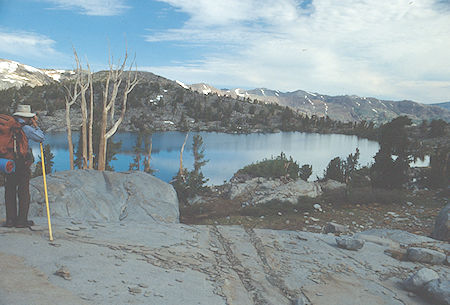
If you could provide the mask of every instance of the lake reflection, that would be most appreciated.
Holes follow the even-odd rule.
[[[325,168],[330,160],[336,157],[346,158],[350,153],[354,153],[356,148],[360,148],[360,164],[365,165],[373,162],[373,157],[379,149],[379,143],[365,139],[359,139],[355,136],[330,134],[324,135],[320,134],[293,132],[286,132],[271,134],[230,134],[207,132],[190,133],[183,157],[183,165],[191,170],[193,164],[192,147],[193,135],[199,134],[203,137],[206,159],[210,160],[203,168],[204,175],[211,180],[207,184],[222,184],[225,180],[229,180],[236,171],[246,165],[263,159],[277,156],[282,152],[294,159],[299,165],[308,164],[312,165],[313,172],[311,179],[315,180],[317,176],[322,177]],[[177,173],[179,166],[179,153],[185,137],[185,133],[179,132],[161,132],[153,134],[153,145],[151,167],[156,170],[155,176],[167,182]],[[134,157],[133,152],[137,137],[136,133],[119,133],[114,136],[114,141],[122,141],[121,153],[116,155],[117,159],[111,163],[116,171],[127,171]],[[54,171],[60,171],[69,169],[69,158],[66,134],[60,133],[56,134],[48,134],[45,144],[50,144],[54,156]],[[37,160],[40,152],[38,145],[33,144],[32,148]],[[78,133],[73,136],[74,142],[78,142]]]

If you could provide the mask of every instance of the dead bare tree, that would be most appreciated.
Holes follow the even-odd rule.
[[[103,103],[101,121],[99,145],[98,158],[98,170],[104,171],[106,167],[106,158],[107,142],[110,137],[114,135],[124,118],[126,110],[128,95],[134,88],[138,82],[137,70],[132,74],[132,68],[135,63],[135,59],[130,63],[130,67],[126,75],[126,83],[123,91],[121,112],[119,118],[115,121],[114,114],[116,101],[120,86],[124,78],[123,75],[125,67],[127,63],[128,53],[126,52],[122,64],[115,70],[112,61],[113,61],[110,57],[109,66],[109,72],[108,70],[105,86],[103,92]],[[111,114],[110,124],[108,124],[108,114]]]
[[[70,169],[73,170],[74,168],[74,157],[72,137],[72,128],[71,124],[70,111],[71,107],[77,100],[81,92],[77,90],[80,84],[80,78],[77,73],[75,83],[73,86],[69,85],[65,85],[64,87],[66,91],[65,101],[66,117],[67,134],[68,144],[70,163]]]
[[[87,110],[86,91],[88,90],[90,83],[89,84],[90,79],[89,75],[86,76],[82,69],[82,66],[78,57],[77,53],[75,49],[73,49],[74,54],[77,66],[77,70],[76,71],[79,82],[81,101],[80,105],[82,117],[81,129],[82,149],[82,168],[85,169],[87,168],[87,158],[88,160],[87,153],[88,155],[87,146],[88,139],[87,134]],[[92,90],[91,95],[92,97]],[[92,109],[91,112],[92,115]]]
[[[179,175],[183,175],[184,171],[183,164],[183,154],[184,150],[189,134],[190,133],[186,133],[186,135],[182,146],[180,152],[180,160]]]
[[[93,80],[93,76],[90,67],[89,63],[87,63],[88,71],[88,80],[90,87],[90,115],[89,119],[88,136],[88,167],[89,169],[93,169],[94,162],[93,161],[93,153],[94,155],[93,148],[93,124],[94,116],[93,118],[94,110],[94,99]]]

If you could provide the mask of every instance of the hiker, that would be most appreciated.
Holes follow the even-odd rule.
[[[8,116],[3,115],[0,117],[4,120],[9,119],[13,122],[9,122],[14,130],[11,134],[13,138],[13,142],[12,148],[6,147],[9,151],[0,156],[14,160],[15,164],[15,172],[6,175],[5,184],[5,195],[6,217],[6,222],[3,226],[21,228],[33,226],[34,222],[28,219],[28,213],[30,201],[29,184],[31,173],[30,166],[34,163],[34,158],[31,149],[28,145],[28,141],[42,142],[44,139],[44,134],[41,129],[37,126],[36,119],[36,114],[31,112],[31,105],[18,105],[16,111],[13,115],[13,120]],[[17,195],[19,203],[17,212]],[[8,146],[1,142],[1,145]]]

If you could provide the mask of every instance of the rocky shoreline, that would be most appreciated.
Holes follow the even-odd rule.
[[[194,131],[196,132],[201,131],[240,134],[257,133],[277,133],[282,131],[278,123],[270,122],[253,125],[244,123],[240,126],[232,126],[224,127],[221,121],[211,121],[197,120],[187,117],[184,125],[180,125],[180,114],[175,115],[170,112],[158,113],[148,112],[147,108],[144,107],[127,110],[123,121],[117,130],[123,132],[138,132],[141,130],[156,132],[175,131]],[[40,118],[39,124],[43,131],[50,133],[55,132],[66,132],[67,129],[65,117],[65,110],[61,109],[54,111],[53,115],[47,115],[46,111],[37,112]],[[322,129],[318,127],[311,126],[303,132],[315,133],[335,134],[342,134],[355,135],[355,133],[351,128],[331,129]],[[81,121],[82,123],[81,111],[74,108],[71,112],[71,119],[72,131],[77,131],[81,129]],[[144,113],[145,118],[141,118]],[[247,120],[243,118],[243,122]]]
[[[208,122],[200,121],[196,122],[192,121],[187,122],[187,125],[183,127],[179,126],[178,122],[170,113],[163,116],[152,116],[146,124],[146,129],[151,130],[154,132],[175,131],[182,131],[186,130],[197,131],[203,131],[227,133],[276,133],[282,131],[276,127],[271,128],[266,126],[260,125],[256,127],[246,127],[246,129],[232,129],[221,126],[221,121],[216,121]],[[65,110],[56,110],[53,115],[46,115],[46,112],[41,112],[39,116],[40,117],[39,124],[43,131],[50,133],[62,132],[66,132],[67,128],[65,118]],[[142,109],[133,109],[128,111],[127,112],[123,122],[119,127],[118,131],[125,132],[138,132],[139,130],[132,121],[142,114]],[[79,131],[81,128],[82,117],[80,111],[75,109],[71,111],[71,122],[73,131]]]

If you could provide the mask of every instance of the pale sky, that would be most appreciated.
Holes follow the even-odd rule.
[[[450,101],[450,2],[446,0],[338,0],[213,0],[139,0],[0,0],[0,58],[10,59],[41,68],[73,69],[72,45],[76,48],[81,58],[87,59],[96,70],[107,68],[109,48],[116,59],[122,56],[126,45],[130,53],[136,53],[137,68],[188,84],[204,82],[219,88],[267,88],[284,91],[306,90],[331,95],[353,94],[393,100],[407,99],[425,103]]]

